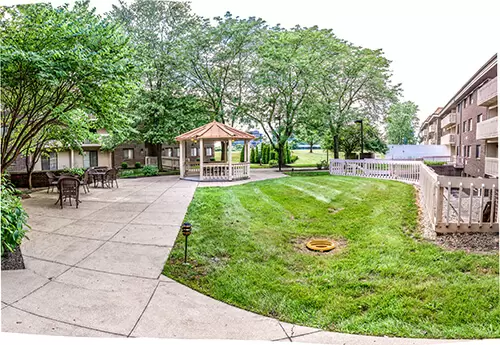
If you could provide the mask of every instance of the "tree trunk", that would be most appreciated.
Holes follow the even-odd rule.
[[[159,171],[162,171],[162,144],[157,144],[156,150],[157,156],[157,166]]]
[[[313,153],[313,147],[314,143],[310,143],[310,153]]]
[[[278,165],[280,173],[282,171],[283,157],[283,145],[280,143],[278,143]]]
[[[338,135],[334,135],[333,140],[334,138],[334,159],[339,159],[339,140]]]

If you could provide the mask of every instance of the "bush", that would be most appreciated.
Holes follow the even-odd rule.
[[[7,251],[13,252],[21,243],[29,226],[27,224],[28,215],[22,206],[20,199],[16,194],[16,190],[6,178],[2,176],[1,183],[1,197],[0,201],[1,213],[1,253],[2,257]]]
[[[158,167],[156,166],[151,165],[147,165],[143,167],[142,170],[144,176],[157,176],[159,173]]]
[[[428,166],[441,166],[446,164],[446,162],[438,161],[424,161],[424,165],[425,164]]]
[[[139,162],[135,162],[135,168],[138,168],[136,169],[142,168],[142,164]]]
[[[327,160],[321,160],[321,161],[316,164],[316,165],[319,170],[323,169],[328,168],[328,164]]]
[[[300,158],[296,155],[292,155],[290,159],[291,164],[292,163],[294,163]]]
[[[63,173],[70,174],[76,176],[83,177],[84,173],[85,173],[85,169],[81,168],[64,168],[63,171]]]
[[[245,161],[244,156],[244,148],[243,148],[240,153],[240,162],[244,162]]]
[[[123,169],[127,169],[128,167],[128,163],[127,162],[123,162],[122,161],[121,166]]]
[[[125,177],[134,176],[135,174],[134,170],[122,170],[120,173],[120,177]]]
[[[276,160],[270,160],[269,163],[268,163],[271,168],[278,167],[279,165],[278,166],[278,161]]]

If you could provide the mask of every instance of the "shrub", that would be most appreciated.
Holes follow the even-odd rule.
[[[143,167],[142,170],[144,176],[155,176],[159,174],[159,171],[157,166],[149,165],[147,165]]]
[[[278,166],[278,161],[276,160],[270,160],[269,163],[268,163],[271,168],[278,167],[279,165]]]
[[[321,160],[321,161],[316,164],[316,165],[319,170],[323,169],[328,168],[328,164],[327,160]]]
[[[122,170],[120,173],[121,178],[122,177],[125,177],[134,176],[135,174],[134,170]]]
[[[85,169],[81,168],[64,168],[63,171],[63,173],[71,174],[72,175],[81,177],[84,175],[85,171]]]
[[[212,157],[211,156],[210,161],[215,161],[215,159],[216,158]]]
[[[142,164],[139,162],[135,162],[135,168],[139,169],[140,168],[142,167]]]
[[[436,161],[424,161],[424,165],[425,164],[428,166],[441,166],[446,164],[446,162]]]
[[[240,153],[240,162],[244,162],[245,158],[244,160],[244,148],[243,148]]]
[[[16,190],[5,177],[2,177],[1,182],[1,196],[0,200],[1,214],[1,253],[2,257],[7,251],[13,252],[21,243],[29,227],[27,224],[28,215],[22,206],[20,199],[16,194]]]
[[[292,163],[294,163],[300,158],[296,155],[292,155],[290,159],[291,164]]]
[[[121,166],[123,169],[127,169],[128,167],[128,163],[127,162],[123,162],[122,161]]]

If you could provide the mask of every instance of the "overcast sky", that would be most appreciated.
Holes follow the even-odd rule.
[[[193,12],[205,17],[223,16],[229,10],[233,15],[243,17],[253,16],[262,18],[270,25],[280,24],[285,27],[316,25],[321,28],[331,28],[337,36],[358,45],[373,49],[381,48],[392,63],[395,83],[402,83],[404,100],[414,101],[419,107],[419,116],[422,121],[439,106],[444,106],[459,89],[498,49],[499,41],[498,12],[500,0],[453,1],[449,0],[329,0],[288,1],[284,0],[252,0],[248,1],[224,0],[191,0]],[[91,0],[91,5],[96,7],[98,12],[103,13],[110,10],[113,3],[118,3],[118,0]],[[0,0],[4,3],[16,3],[35,2],[27,0]],[[73,1],[53,0],[54,5]]]

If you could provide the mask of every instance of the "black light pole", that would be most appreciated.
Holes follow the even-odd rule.
[[[186,222],[187,223],[183,223],[181,227],[182,233],[185,237],[185,249],[184,264],[187,264],[187,257],[188,241],[188,237],[191,233],[191,228],[192,228],[191,224]]]
[[[360,159],[362,159],[363,153],[363,148],[364,144],[363,139],[363,121],[361,118],[360,120],[356,120],[355,123],[360,123],[361,127],[360,125],[361,135],[361,152]]]

